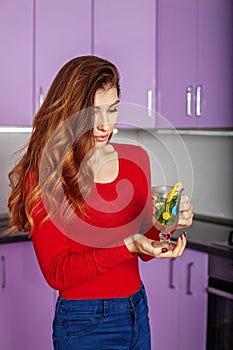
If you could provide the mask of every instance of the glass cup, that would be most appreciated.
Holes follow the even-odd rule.
[[[160,242],[165,242],[169,243],[172,235],[178,225],[179,217],[179,211],[181,196],[183,189],[181,185],[177,186],[173,194],[172,193],[174,186],[163,185],[159,186],[154,186],[151,191],[152,195],[153,215],[154,219],[157,221],[160,232]]]

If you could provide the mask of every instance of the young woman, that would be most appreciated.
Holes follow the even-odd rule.
[[[146,292],[140,277],[138,266],[138,259],[148,260],[152,258],[173,258],[181,255],[186,245],[186,233],[181,234],[176,243],[170,247],[165,243],[158,243],[159,228],[156,223],[152,224],[152,208],[150,192],[150,167],[147,153],[140,146],[112,143],[110,141],[117,118],[120,93],[118,72],[115,66],[106,60],[93,56],[84,56],[73,59],[63,66],[55,78],[45,99],[34,120],[32,134],[25,154],[9,175],[12,190],[9,200],[9,208],[13,229],[30,232],[36,255],[42,272],[48,284],[59,292],[53,324],[53,339],[54,349],[64,350],[93,349],[119,350],[123,349],[150,350],[150,332]],[[187,197],[183,195],[180,208],[180,218],[183,227],[192,224],[192,207]]]

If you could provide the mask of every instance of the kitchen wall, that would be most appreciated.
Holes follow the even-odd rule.
[[[150,157],[152,172],[152,185],[167,183],[173,183],[178,180],[182,180],[186,192],[191,198],[194,208],[194,212],[198,213],[223,218],[229,218],[233,219],[233,196],[232,192],[233,186],[233,159],[232,155],[233,143],[233,137],[223,136],[199,136],[172,134],[161,134],[154,131],[138,130],[120,130],[113,138],[114,141],[119,142],[133,143],[143,146],[148,152]],[[28,133],[0,133],[0,214],[7,212],[7,200],[9,192],[9,188],[7,174],[19,157],[13,155],[15,151],[23,146],[30,136]]]
[[[0,214],[7,213],[7,200],[10,189],[9,187],[8,174],[9,170],[16,164],[17,159],[19,159],[19,155],[13,155],[18,149],[22,148],[27,141],[29,137],[30,133],[0,133]]]
[[[182,180],[185,191],[189,196],[194,206],[194,212],[200,214],[223,218],[233,219],[233,159],[232,155],[233,145],[233,137],[221,136],[198,136],[173,134],[169,135],[146,131],[133,132],[127,131],[120,131],[115,139],[129,140],[139,144],[146,148],[150,156],[152,171],[152,185],[156,185],[164,183],[173,184],[178,180]]]

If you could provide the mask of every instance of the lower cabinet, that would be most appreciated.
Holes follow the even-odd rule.
[[[34,252],[31,241],[21,242],[5,244],[0,244],[0,340],[0,349],[9,350],[17,349],[18,350],[52,350],[51,329],[56,297],[56,292],[49,287],[43,277],[39,268]]]
[[[208,274],[208,254],[197,251],[186,249],[182,257],[174,259],[154,259],[149,262],[140,262],[141,275],[147,291],[149,305],[152,340],[152,349],[175,350],[206,350],[207,296]],[[0,244],[0,349],[9,350],[15,349],[20,350],[53,350],[51,337],[53,316],[57,293],[48,286],[41,273],[30,241],[5,244]]]
[[[207,314],[207,297],[208,275],[208,254],[190,249],[186,249],[181,258],[172,259],[154,259],[148,262],[140,262],[140,267],[141,275],[147,291],[149,306],[149,310],[152,338],[152,350],[172,350],[206,350]]]

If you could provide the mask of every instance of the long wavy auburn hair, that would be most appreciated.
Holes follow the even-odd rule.
[[[85,197],[90,192],[94,177],[89,160],[94,145],[93,126],[93,115],[92,110],[95,94],[98,89],[105,89],[116,87],[119,96],[120,95],[119,76],[117,69],[112,63],[104,59],[92,55],[78,57],[71,60],[62,67],[53,81],[44,101],[34,118],[31,137],[25,147],[26,151],[17,164],[9,173],[11,192],[8,203],[11,226],[7,233],[17,230],[30,233],[34,227],[33,212],[38,208],[42,198],[46,206],[47,215],[43,221],[55,215],[59,205],[59,212],[68,219],[74,212],[85,215]]]

